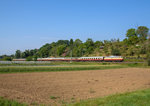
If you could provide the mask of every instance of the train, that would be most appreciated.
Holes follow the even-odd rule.
[[[97,56],[95,57],[64,57],[54,58],[56,57],[50,58],[52,57],[44,58],[37,58],[37,61],[78,61],[76,62],[83,61],[93,61],[97,62],[95,61],[100,62],[122,62],[124,60],[122,56]],[[13,59],[13,61],[24,61],[27,59]]]
[[[53,58],[37,58],[37,61],[95,61],[104,62],[102,61],[107,62],[122,62],[124,60],[123,57],[119,56],[105,56],[107,57],[101,56],[98,56],[94,57],[67,57]]]

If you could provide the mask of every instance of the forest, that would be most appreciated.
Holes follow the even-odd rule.
[[[115,39],[100,41],[93,41],[92,38],[89,38],[84,42],[79,39],[62,40],[58,40],[57,42],[48,43],[44,45],[38,49],[34,49],[22,51],[20,50],[16,50],[15,54],[10,56],[4,55],[0,56],[0,59],[3,60],[10,60],[13,58],[25,58],[28,60],[32,60],[34,57],[34,60],[39,57],[72,57],[91,56],[108,56],[112,55],[119,56],[128,57],[147,58],[145,57],[149,56],[150,46],[149,32],[149,28],[145,26],[139,26],[137,29],[133,28],[128,29],[126,32],[125,39],[124,38],[121,42],[119,39]]]

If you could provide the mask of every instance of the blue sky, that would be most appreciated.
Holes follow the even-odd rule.
[[[132,28],[137,28],[137,26],[146,26],[150,29],[150,13],[149,15],[150,7],[150,0],[0,0],[0,55],[5,54],[14,54],[17,49],[24,51],[26,49],[30,49],[39,48],[44,44],[53,42],[53,41],[70,39],[71,38],[76,39],[78,38],[84,41],[88,38],[92,38],[94,41],[99,40],[109,40],[113,38],[118,38],[121,40],[125,38],[125,34],[127,29]]]

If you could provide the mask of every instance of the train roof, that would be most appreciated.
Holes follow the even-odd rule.
[[[79,57],[82,58],[103,58],[103,56],[97,56],[95,57]]]

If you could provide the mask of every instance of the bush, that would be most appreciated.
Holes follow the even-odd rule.
[[[150,65],[150,53],[147,53],[147,61],[149,67]]]
[[[12,61],[12,58],[10,57],[5,57],[1,60],[8,61]]]
[[[37,56],[33,56],[33,60],[36,61],[37,61]]]
[[[28,56],[26,59],[26,61],[32,61],[33,60],[32,56]]]
[[[150,66],[150,59],[148,59],[148,66]]]
[[[116,49],[113,49],[111,53],[113,55],[117,55],[115,56],[121,55],[120,50]]]

